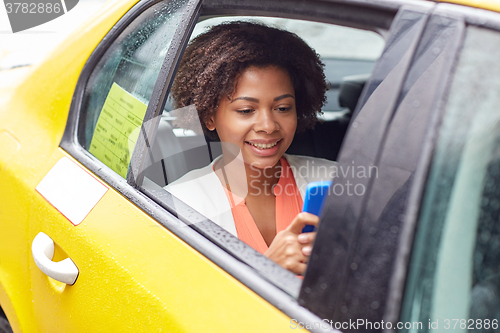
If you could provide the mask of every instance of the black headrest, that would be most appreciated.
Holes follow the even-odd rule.
[[[339,90],[339,106],[346,107],[350,110],[351,114],[354,110],[366,82],[370,76],[370,74],[361,74],[357,75],[347,76],[343,78]]]

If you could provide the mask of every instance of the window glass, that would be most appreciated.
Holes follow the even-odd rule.
[[[500,226],[500,115],[497,108],[500,103],[500,68],[497,55],[500,50],[500,36],[498,32],[476,27],[468,27],[463,49],[453,81],[447,103],[443,122],[425,191],[413,248],[403,305],[401,322],[408,325],[403,331],[414,332],[449,330],[456,332],[500,332]]]
[[[139,128],[141,124],[155,83],[165,56],[182,15],[181,9],[187,1],[184,0],[167,2],[161,2],[149,8],[133,21],[117,38],[104,54],[96,66],[88,81],[84,95],[79,132],[79,140],[82,146],[113,170],[125,178],[127,174],[130,158],[136,142]]]

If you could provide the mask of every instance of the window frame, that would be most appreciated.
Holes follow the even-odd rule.
[[[426,3],[423,7],[403,6],[394,20],[387,43],[380,61],[376,63],[373,75],[366,84],[350,123],[358,122],[358,126],[350,126],[339,155],[339,168],[346,168],[353,165],[372,166],[378,167],[386,137],[403,88],[412,65],[412,61],[426,26],[428,17],[433,6]],[[344,298],[348,297],[347,281],[351,273],[350,264],[353,256],[359,248],[357,241],[367,231],[362,226],[369,200],[373,193],[374,179],[357,179],[367,190],[362,196],[349,195],[345,192],[339,195],[331,195],[326,199],[324,211],[316,240],[323,242],[321,247],[314,247],[299,298],[299,302],[321,316],[334,321],[346,322],[343,307]],[[398,78],[393,80],[388,88],[383,88],[385,98],[376,100],[370,106],[367,102],[371,95],[392,72],[396,66],[395,61],[403,65],[396,71]],[[333,186],[354,179],[348,174],[334,180]],[[402,47],[398,45],[402,33],[406,34],[408,46]],[[391,52],[404,53],[391,61]],[[328,266],[321,264],[329,257],[334,264]],[[410,32],[414,34],[412,39],[408,39]]]
[[[380,290],[387,289],[388,295],[379,297],[368,298],[366,302],[376,301],[384,311],[375,311],[381,316],[376,320],[381,320],[394,322],[398,319],[384,312],[390,312],[397,305],[397,298],[393,286],[399,282],[401,271],[395,265],[394,259],[399,258],[398,247],[405,243],[402,237],[407,236],[400,231],[405,229],[407,215],[412,213],[412,207],[408,205],[413,189],[419,186],[422,175],[416,172],[421,161],[422,147],[426,147],[428,124],[434,122],[437,114],[436,110],[446,93],[447,85],[452,71],[456,53],[460,48],[464,30],[464,25],[460,19],[438,14],[434,10],[429,17],[419,45],[417,51],[424,60],[424,66],[419,63],[419,58],[413,59],[400,99],[413,87],[415,74],[423,69],[419,67],[426,67],[424,72],[429,76],[421,80],[427,83],[425,95],[430,101],[419,107],[418,115],[425,121],[422,127],[415,126],[407,132],[412,133],[412,142],[417,142],[416,146],[404,146],[405,151],[409,149],[415,158],[413,162],[409,157],[405,165],[409,169],[397,169],[411,172],[407,179],[403,176],[394,174],[390,181],[395,183],[400,180],[405,180],[404,184],[394,193],[398,200],[391,200],[383,207],[384,201],[380,200],[388,191],[381,178],[374,181],[371,192],[367,198],[367,202],[361,223],[377,229],[378,233],[372,234],[365,227],[359,237],[356,253],[365,253],[370,251],[369,239],[380,244],[385,240],[380,231],[384,229],[384,225],[390,225],[397,228],[396,238],[390,247],[392,251],[385,251],[392,253],[396,252],[393,259],[381,270],[389,276],[380,280],[375,289]],[[394,114],[393,119],[399,118],[397,123],[391,123],[386,132],[386,140],[381,149],[381,153],[378,167],[382,170],[399,167],[402,159],[398,156],[406,156],[405,152],[394,147],[389,140],[392,133],[400,133],[401,130],[395,126],[400,123],[408,124],[417,118],[412,110],[413,106],[408,104],[400,106]],[[434,50],[427,47],[440,48],[433,43],[437,42],[446,45],[439,52],[435,59],[442,57],[442,62],[426,62]],[[357,266],[365,265],[375,267],[370,261],[377,261],[382,255],[363,258]],[[384,211],[377,220],[372,219],[382,205]],[[426,72],[428,64],[437,65],[432,72]],[[437,39],[430,39],[433,44],[427,44],[430,36]],[[441,22],[448,19],[448,25]],[[357,273],[351,272],[350,277]]]
[[[300,305],[295,298],[272,283],[242,261],[241,257],[227,251],[227,232],[215,230],[217,243],[187,226],[182,220],[197,221],[205,219],[187,207],[185,211],[176,213],[164,207],[140,190],[139,186],[142,182],[140,171],[146,156],[144,148],[154,137],[156,129],[152,120],[149,127],[144,128],[147,138],[140,136],[131,159],[133,171],[126,181],[94,157],[78,143],[78,135],[80,108],[86,83],[95,66],[118,35],[136,18],[145,10],[161,0],[147,0],[139,2],[122,17],[108,33],[89,58],[82,71],[75,90],[66,127],[60,146],[93,173],[103,180],[122,195],[196,250],[289,316],[304,322],[315,322],[321,320],[318,316]],[[166,58],[155,85],[146,113],[145,121],[152,119],[161,113],[166,102],[167,95],[181,55],[186,45],[189,36],[199,15],[219,14],[271,16],[304,19],[364,28],[388,29],[398,11],[405,3],[376,0],[369,3],[361,1],[315,1],[306,3],[296,0],[290,2],[254,0],[242,3],[235,0],[191,0],[185,15],[186,19],[180,25],[171,43],[176,55]],[[263,262],[272,268],[267,259]]]
[[[444,74],[444,85],[440,97],[435,103],[435,112],[429,123],[428,130],[423,142],[418,163],[415,170],[415,176],[409,196],[399,244],[397,248],[397,254],[394,266],[394,271],[387,299],[388,307],[384,315],[384,320],[395,322],[400,319],[408,274],[412,253],[420,215],[428,178],[434,157],[435,148],[437,144],[449,93],[465,37],[465,31],[469,25],[495,30],[500,34],[500,14],[486,10],[445,3],[436,4],[433,15],[440,15],[450,17],[462,22],[464,26],[462,35],[454,57],[450,61],[450,71]],[[395,328],[386,330],[388,332],[396,332]]]

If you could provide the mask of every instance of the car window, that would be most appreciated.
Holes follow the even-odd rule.
[[[410,262],[401,318],[401,323],[421,323],[416,325],[408,325],[402,332],[425,332],[437,329],[458,332],[493,332],[499,330],[500,310],[500,231],[498,224],[500,213],[500,138],[499,131],[500,117],[498,113],[500,81],[500,69],[496,55],[500,50],[500,34],[496,31],[470,26],[467,30],[463,48],[449,94],[444,116],[423,199]]]
[[[114,171],[124,178],[127,176],[130,160],[153,88],[159,73],[160,69],[181,17],[179,10],[187,1],[181,0],[166,3],[161,2],[152,6],[141,14],[120,34],[103,55],[90,76],[84,94],[80,123],[79,136],[80,144],[92,154]]]
[[[295,140],[288,153],[335,159],[336,154],[329,154],[328,150],[337,152],[339,148],[349,120],[362,90],[372,71],[376,61],[380,56],[385,44],[384,38],[377,32],[330,24],[292,19],[264,17],[232,16],[203,19],[196,25],[191,36],[191,40],[212,26],[224,22],[244,20],[255,22],[259,22],[293,32],[309,44],[319,55],[325,65],[324,69],[328,86],[327,97],[321,117],[325,122],[319,125],[318,133],[326,132],[335,138],[313,138],[309,140],[321,143],[322,139],[329,139],[331,146],[311,143],[308,147],[299,140]],[[205,140],[200,123],[194,123],[188,128],[182,127],[176,120],[176,113],[190,112],[196,117],[196,109],[173,110],[170,98],[159,122],[158,132],[153,149],[153,158],[146,171],[146,177],[162,187],[178,179],[189,171],[208,165],[216,157],[221,154],[220,143]],[[326,150],[326,154],[313,154],[313,151]],[[306,133],[311,137],[315,134]]]
[[[194,179],[206,178],[209,185],[206,189],[207,193],[221,187],[219,183],[211,183],[210,166],[222,153],[222,143],[204,135],[195,105],[191,105],[174,110],[170,99],[159,118],[156,136],[149,153],[144,172],[145,176],[143,186],[144,191],[154,197],[156,201],[179,216],[185,215],[186,205],[218,224],[219,230],[209,224],[215,225],[203,218],[183,219],[188,223],[210,237],[212,233],[222,234],[220,228],[235,235],[235,230],[229,230],[224,224],[224,215],[232,214],[230,207],[226,207],[220,202],[209,202],[201,199],[189,202],[175,199],[180,195],[194,198],[196,194],[188,194],[195,184]],[[324,135],[336,135],[336,140],[326,139],[316,141],[318,146],[322,146],[326,150],[333,149],[335,140],[339,147],[348,124],[349,116],[353,111],[362,89],[383,49],[385,43],[383,37],[375,32],[336,25],[292,19],[252,17],[219,17],[206,19],[202,17],[194,29],[191,40],[209,27],[223,22],[247,20],[261,22],[293,32],[315,48],[325,65],[325,72],[328,84],[327,102],[323,109],[324,115],[333,114],[334,116],[327,116],[316,126],[323,128]],[[282,273],[275,270],[275,277],[265,276],[274,282],[280,281],[280,287],[285,290],[294,290],[295,296],[297,291],[296,286],[301,282],[294,276],[276,279]],[[244,254],[244,258],[256,258],[257,253],[236,239],[232,239],[227,235],[225,239],[231,239],[230,244],[238,254]],[[354,82],[356,87],[350,90],[349,97],[350,102],[342,106],[340,102],[341,88],[343,82]],[[304,149],[310,153],[315,150],[314,143]],[[350,48],[343,45],[348,40],[357,47]],[[222,205],[226,209],[222,215],[216,205]],[[187,125],[181,119],[195,119]],[[299,281],[292,281],[293,287],[287,288],[290,279]],[[264,261],[262,266],[273,267]],[[343,132],[335,129],[343,125]],[[327,39],[332,45],[325,46]],[[174,193],[174,198],[168,194]],[[253,262],[249,264],[255,267]]]

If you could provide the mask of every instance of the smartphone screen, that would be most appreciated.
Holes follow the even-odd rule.
[[[328,193],[330,187],[332,183],[331,181],[319,181],[309,183],[306,189],[303,208],[302,212],[307,212],[315,215],[320,216],[323,208],[325,198]],[[308,225],[303,228],[302,233],[314,231],[314,226]]]

